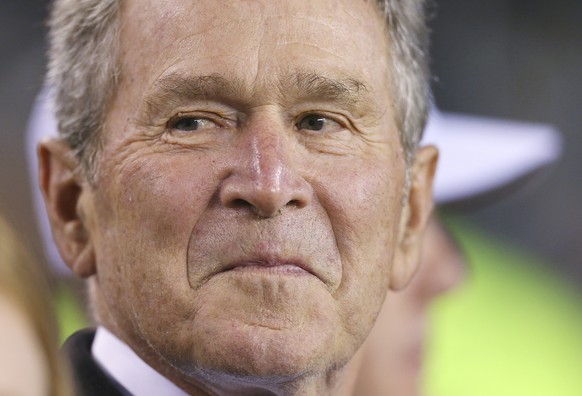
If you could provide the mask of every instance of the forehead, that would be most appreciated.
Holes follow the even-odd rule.
[[[221,74],[234,76],[238,79],[256,84],[270,82],[283,72],[288,73],[294,69],[319,71],[324,69],[326,74],[348,78],[353,77],[372,85],[387,85],[388,46],[384,23],[374,2],[350,0],[254,0],[201,0],[128,0],[122,11],[121,56],[122,72],[131,78],[132,85],[150,86],[162,75],[187,70],[199,75]]]

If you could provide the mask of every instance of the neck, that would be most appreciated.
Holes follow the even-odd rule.
[[[175,372],[166,375],[170,380],[183,389],[189,394],[195,396],[318,396],[322,395],[335,396],[349,396],[353,395],[358,372],[361,362],[361,352],[359,351],[351,360],[340,368],[333,369],[319,375],[304,375],[292,379],[270,378],[257,378],[237,377],[220,373],[198,372],[187,377],[177,376]]]

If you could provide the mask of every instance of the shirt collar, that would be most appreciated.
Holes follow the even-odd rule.
[[[100,326],[97,329],[92,346],[92,355],[101,368],[134,396],[156,395],[179,396],[188,396],[185,392],[144,362],[132,349],[113,334],[105,328]]]

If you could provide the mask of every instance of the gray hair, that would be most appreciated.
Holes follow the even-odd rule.
[[[52,6],[49,22],[49,43],[47,85],[53,89],[54,109],[58,125],[60,137],[66,141],[81,164],[81,169],[91,181],[94,176],[98,165],[97,156],[101,142],[100,138],[109,104],[117,88],[120,72],[118,56],[121,0],[55,0]]]
[[[94,177],[98,163],[97,156],[101,141],[100,136],[108,106],[117,88],[120,74],[119,59],[119,41],[121,0],[54,0],[49,21],[49,61],[47,84],[55,89],[55,110],[61,137],[68,143],[80,162],[82,169],[90,181]],[[376,0],[386,21],[390,42],[392,69],[391,77],[395,100],[397,124],[401,132],[401,139],[407,164],[411,165],[427,119],[429,98],[428,33],[425,18],[425,4],[423,0]]]
[[[377,0],[385,19],[389,35],[390,53],[392,65],[391,80],[394,92],[397,124],[401,133],[401,140],[407,165],[412,164],[417,147],[422,137],[428,116],[430,97],[429,40],[429,30],[427,26],[427,3],[423,0]]]

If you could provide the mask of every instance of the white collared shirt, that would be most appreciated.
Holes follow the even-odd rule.
[[[169,396],[188,396],[186,393],[147,364],[127,345],[105,328],[100,326],[97,329],[92,346],[92,354],[95,360],[108,375],[114,379],[133,395],[138,396],[160,395]]]

